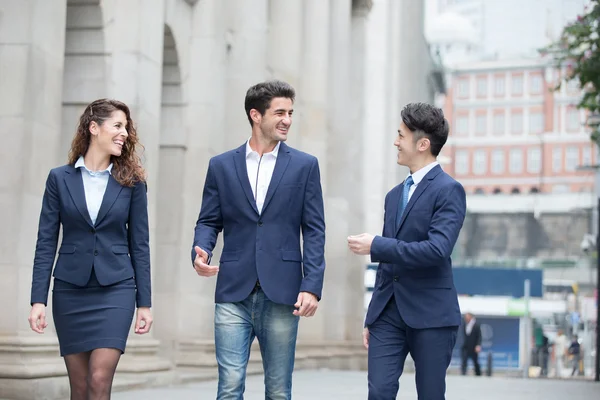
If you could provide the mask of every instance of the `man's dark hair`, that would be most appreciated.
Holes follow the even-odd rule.
[[[448,122],[445,118],[441,109],[426,103],[410,103],[405,106],[401,112],[401,117],[403,122],[413,134],[415,142],[424,137],[428,138],[430,142],[430,146],[432,155],[437,157],[447,140],[449,131],[449,126]]]
[[[256,109],[263,116],[269,107],[273,98],[289,98],[293,103],[295,99],[295,91],[292,86],[285,82],[277,80],[268,81],[259,83],[249,88],[246,94],[245,101],[245,108],[247,116],[251,126],[254,124],[250,115],[250,109]]]

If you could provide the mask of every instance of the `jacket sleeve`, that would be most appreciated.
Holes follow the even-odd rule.
[[[56,254],[60,225],[60,203],[55,173],[54,171],[50,171],[46,183],[39,220],[38,234],[37,239],[34,261],[31,293],[31,297],[30,301],[31,305],[38,303],[47,304],[48,293],[53,266]]]
[[[407,242],[393,238],[375,236],[371,246],[371,261],[376,262],[382,262],[400,265],[404,268],[415,269],[424,266],[428,267],[438,265],[450,257],[463,224],[466,213],[466,195],[462,186],[457,181],[453,187],[438,199],[430,225],[427,239],[419,242]]]
[[[215,171],[214,160],[210,160],[204,186],[201,208],[194,232],[194,240],[191,252],[192,266],[196,256],[194,247],[198,246],[207,252],[209,258],[208,262],[209,264],[212,257],[212,252],[216,244],[217,237],[223,228],[223,222],[218,188],[215,176]]]
[[[304,276],[300,288],[300,292],[309,292],[313,294],[320,300],[322,295],[322,291],[325,268],[325,259],[324,255],[325,239],[325,228],[324,207],[318,160],[314,158],[307,181],[303,207],[301,225],[303,240],[303,268]]]
[[[147,185],[143,182],[137,182],[133,188],[129,215],[128,231],[129,251],[135,275],[135,281],[137,290],[136,297],[137,307],[151,307],[151,272],[149,242],[148,212],[147,203]]]

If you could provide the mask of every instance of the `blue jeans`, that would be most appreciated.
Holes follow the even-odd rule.
[[[265,400],[291,400],[292,377],[299,317],[293,315],[294,306],[272,303],[260,288],[250,294],[248,298],[239,303],[217,303],[215,307],[215,345],[219,376],[217,400],[238,400],[243,399],[247,366],[252,342],[257,338],[260,346],[265,377]]]

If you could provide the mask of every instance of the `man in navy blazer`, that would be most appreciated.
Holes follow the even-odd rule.
[[[251,138],[238,148],[219,155],[210,160],[206,178],[200,214],[196,224],[192,260],[197,273],[202,276],[217,276],[215,299],[215,343],[219,374],[217,399],[242,399],[250,347],[255,337],[259,340],[265,375],[265,390],[267,399],[290,399],[298,323],[299,317],[314,315],[321,297],[325,265],[324,256],[325,234],[324,210],[318,161],[315,157],[289,147],[285,143],[292,121],[295,92],[291,86],[281,81],[269,81],[252,86],[246,94],[245,110],[252,129]],[[218,267],[209,265],[218,235],[222,230],[224,235],[224,245]]]
[[[386,195],[383,234],[377,237],[366,233],[348,238],[349,248],[356,254],[371,256],[371,261],[379,263],[373,294],[366,317],[363,338],[368,351],[368,380],[370,400],[396,399],[406,356],[409,352],[415,363],[416,383],[419,399],[438,400],[445,398],[445,379],[461,318],[453,277],[450,257],[464,221],[466,210],[466,197],[463,187],[441,169],[436,159],[447,139],[449,127],[441,109],[420,102],[406,105],[401,114],[402,120],[394,145],[398,148],[398,164],[409,167],[410,173],[403,183],[395,187]]]

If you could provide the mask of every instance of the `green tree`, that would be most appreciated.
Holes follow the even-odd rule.
[[[588,110],[593,118],[588,119],[588,125],[592,130],[591,139],[600,145],[600,97],[600,40],[599,36],[600,22],[600,0],[591,0],[583,15],[578,16],[576,20],[564,27],[560,37],[556,42],[540,50],[541,54],[550,56],[560,70],[565,69],[566,73],[564,80],[560,80],[555,90],[560,89],[562,82],[576,80],[584,92],[577,107]]]

